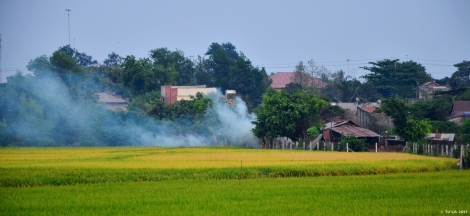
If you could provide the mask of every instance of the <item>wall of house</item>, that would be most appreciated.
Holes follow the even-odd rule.
[[[178,88],[177,97],[177,101],[183,100],[190,100],[190,96],[197,96],[195,95],[199,92],[205,95],[212,93],[216,93],[216,88]]]
[[[192,96],[196,96],[197,93],[200,92],[205,95],[212,93],[216,93],[216,88],[205,88],[205,85],[197,86],[174,86],[166,85],[161,87],[161,94],[164,101],[167,106],[175,102],[175,101],[186,100],[190,100],[191,95]]]
[[[113,111],[127,111],[126,104],[127,103],[105,103],[105,108]]]

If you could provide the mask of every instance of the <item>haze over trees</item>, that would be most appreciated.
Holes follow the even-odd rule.
[[[187,57],[182,50],[171,51],[166,48],[149,49],[148,57],[138,58],[132,55],[122,56],[112,51],[101,64],[90,56],[67,45],[59,48],[51,54],[39,56],[28,63],[27,68],[34,75],[24,75],[20,72],[8,78],[8,82],[0,84],[0,140],[1,146],[28,146],[97,145],[127,145],[152,143],[158,136],[183,137],[182,142],[201,144],[209,144],[229,142],[245,143],[250,141],[230,138],[220,130],[233,131],[225,123],[243,119],[242,126],[249,129],[254,127],[252,136],[274,138],[278,136],[286,136],[295,140],[304,139],[314,133],[312,128],[321,128],[321,124],[333,118],[345,118],[345,111],[336,106],[331,106],[327,102],[356,102],[375,102],[380,99],[387,101],[383,109],[401,126],[395,132],[413,142],[429,131],[455,132],[465,136],[466,130],[445,121],[453,100],[470,100],[470,91],[454,97],[449,96],[409,102],[416,97],[416,86],[433,80],[422,65],[414,61],[380,60],[362,68],[371,72],[364,76],[364,82],[347,75],[342,71],[331,71],[311,60],[305,64],[301,62],[293,69],[295,74],[291,84],[287,85],[285,91],[278,92],[269,87],[271,83],[265,68],[254,66],[248,57],[231,43],[211,43],[204,55],[193,58]],[[241,99],[240,104],[246,103],[246,107],[226,107],[217,99],[198,95],[189,101],[181,101],[165,107],[161,100],[160,89],[162,85],[205,85],[218,88],[223,92],[228,89],[235,90]],[[469,61],[455,64],[457,71],[451,76],[437,81],[456,88],[470,87]],[[128,100],[128,112],[113,112],[105,109],[98,101],[97,92],[105,92],[119,95]],[[230,113],[237,117],[229,120],[225,119],[221,112]],[[413,131],[409,135],[400,130]],[[258,118],[253,118],[252,111],[256,113]],[[175,140],[166,141],[180,144]]]

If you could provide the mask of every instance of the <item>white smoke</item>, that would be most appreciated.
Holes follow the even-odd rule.
[[[176,120],[172,122],[156,120],[150,116],[138,117],[128,114],[123,117],[111,111],[105,110],[104,106],[98,106],[93,103],[78,103],[70,97],[69,88],[58,78],[45,78],[38,80],[33,77],[27,77],[31,82],[23,84],[16,83],[29,101],[36,101],[36,107],[41,107],[36,115],[33,106],[22,106],[18,108],[23,115],[19,115],[14,127],[10,128],[16,136],[25,140],[36,141],[38,145],[54,145],[59,146],[71,144],[67,137],[63,138],[64,143],[40,143],[45,142],[39,135],[50,135],[45,137],[55,137],[66,136],[57,132],[61,125],[71,125],[80,129],[82,134],[89,134],[84,139],[73,142],[85,142],[89,145],[109,145],[110,140],[118,140],[120,145],[167,146],[196,146],[219,145],[235,145],[259,148],[259,143],[251,131],[254,126],[251,122],[255,120],[256,116],[248,112],[245,102],[237,97],[235,106],[231,106],[223,100],[223,96],[219,92],[215,95],[208,96],[213,102],[213,106],[207,110],[207,119],[203,119],[200,128],[207,129],[211,133],[205,133],[190,131],[183,131],[175,126],[181,120]],[[106,128],[105,133],[97,133],[97,128]]]

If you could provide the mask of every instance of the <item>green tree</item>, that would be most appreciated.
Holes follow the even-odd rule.
[[[75,59],[74,60],[78,66],[91,66],[95,65],[95,66],[99,63],[95,60],[93,60],[93,58],[85,53],[81,53],[77,50],[73,48],[70,47],[70,45],[66,45],[66,46],[61,47],[57,50],[60,51],[61,51],[73,59]]]
[[[116,67],[120,66],[123,60],[123,58],[114,52],[110,53],[112,54],[108,54],[108,58],[106,58],[103,62],[104,65],[110,67]]]
[[[159,85],[157,77],[153,69],[152,61],[148,58],[138,59],[131,55],[126,57],[121,65],[122,69],[121,73],[122,81],[123,85],[131,90],[133,94],[138,95],[148,92],[159,90],[161,84]]]
[[[461,88],[470,87],[470,62],[468,61],[464,61],[453,66],[457,67],[457,71],[453,73],[449,81],[452,88]]]
[[[256,126],[252,131],[258,137],[263,137],[274,138],[280,136],[290,137],[292,139],[305,138],[307,134],[307,129],[313,126],[317,126],[320,124],[319,115],[321,109],[326,106],[326,102],[312,95],[304,94],[299,91],[292,95],[291,95],[284,91],[278,92],[270,87],[267,92],[263,96],[263,102],[261,106],[261,110],[257,113],[257,120],[252,123]]]
[[[452,107],[452,98],[448,96],[442,96],[442,97],[423,99],[417,101],[409,105],[409,111],[411,115],[414,119],[428,119],[436,121],[446,121],[446,117],[448,116],[450,111]]]
[[[374,84],[380,94],[385,98],[395,97],[408,98],[412,98],[416,97],[415,89],[418,84],[427,82],[432,80],[431,76],[425,72],[425,67],[418,63],[411,61],[401,62],[397,59],[393,60],[386,59],[384,60],[380,60],[376,62],[370,62],[371,67],[366,66],[361,68],[372,72],[361,77],[367,80],[366,81]]]
[[[410,117],[409,109],[406,105],[402,100],[395,98],[384,100],[384,101],[381,107],[382,110],[393,119],[394,128],[394,132],[402,138],[407,141],[416,142],[424,137],[431,132],[432,126],[427,119],[416,120]]]
[[[408,119],[405,127],[403,130],[404,134],[399,134],[404,140],[414,142],[414,143],[424,138],[430,133],[431,133],[432,126],[428,121],[427,119],[421,120]]]
[[[198,77],[197,84],[205,84],[209,86],[220,88],[222,92],[229,89],[236,91],[247,104],[249,110],[259,105],[262,99],[261,97],[271,82],[264,68],[254,67],[251,62],[243,53],[239,53],[236,51],[236,47],[229,43],[218,44],[213,42],[206,53],[208,60],[199,60],[196,77]]]
[[[464,141],[468,143],[469,141],[470,143],[470,120],[466,119],[468,120],[465,120],[460,129],[460,133],[461,137]]]
[[[159,48],[150,51],[150,56],[153,60],[156,67],[161,66],[165,68],[171,68],[178,73],[172,78],[177,85],[193,85],[196,83],[195,76],[195,71],[194,64],[189,58],[185,57],[183,52],[179,50],[171,51],[166,48]]]

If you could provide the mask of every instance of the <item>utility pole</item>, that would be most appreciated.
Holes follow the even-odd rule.
[[[2,83],[2,70],[1,63],[2,59],[1,50],[1,40],[2,42],[1,37],[1,33],[0,36],[0,83]]]
[[[67,10],[68,18],[68,29],[69,43],[69,47],[70,45],[70,24],[69,13],[71,10],[69,9],[65,9],[66,12]]]

